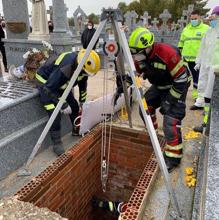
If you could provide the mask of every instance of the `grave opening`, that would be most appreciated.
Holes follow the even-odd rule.
[[[156,160],[153,151],[150,139],[146,132],[120,127],[112,126],[111,142],[110,147],[109,172],[107,185],[105,194],[102,190],[101,177],[101,152],[102,130],[101,126],[98,126],[84,137],[67,152],[61,156],[41,173],[20,189],[16,194],[17,198],[23,201],[30,202],[39,207],[46,207],[66,218],[76,220],[80,219],[87,220],[109,220],[118,219],[118,215],[100,208],[94,207],[91,202],[93,197],[106,201],[120,201],[127,202],[127,208],[125,212],[120,215],[121,219],[138,219],[141,214],[141,208],[145,205],[147,194],[156,175],[158,168]],[[162,147],[164,140],[159,138]],[[109,127],[107,127],[107,135],[109,138]]]

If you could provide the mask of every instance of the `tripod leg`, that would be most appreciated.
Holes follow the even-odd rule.
[[[118,69],[118,73],[120,76],[122,84],[124,94],[126,109],[128,114],[129,126],[131,128],[132,128],[132,124],[131,111],[129,99],[128,94],[127,85],[126,81],[123,80],[123,75],[125,75],[125,71],[123,55],[121,51],[120,50],[116,64]],[[114,32],[116,41],[119,42],[119,37],[114,23],[112,23],[112,25]]]
[[[169,193],[172,205],[179,217],[182,217],[181,211],[180,211],[178,203],[173,187],[172,187],[168,172],[162,153],[158,139],[150,116],[147,110],[147,104],[144,98],[143,94],[143,90],[139,81],[138,77],[135,76],[136,70],[134,64],[128,45],[125,35],[124,31],[122,31],[122,26],[120,22],[114,21],[115,26],[117,32],[119,36],[119,40],[121,47],[122,47],[124,56],[129,66],[130,70],[130,74],[135,90],[142,114],[149,134],[156,157],[160,168],[163,174],[166,184],[167,189]]]

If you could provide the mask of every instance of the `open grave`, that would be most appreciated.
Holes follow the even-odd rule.
[[[99,208],[94,208],[91,201],[94,196],[103,200],[112,201],[123,201],[128,203],[126,211],[120,215],[120,219],[141,219],[142,211],[147,200],[147,195],[158,170],[158,166],[154,155],[150,138],[146,132],[122,127],[112,126],[111,135],[109,170],[108,180],[105,194],[102,189],[101,176],[101,155],[102,133],[102,127],[98,126],[86,135],[66,153],[62,155],[42,172],[19,190],[15,195],[20,201],[30,202],[39,207],[46,207],[66,218],[76,220],[80,219],[87,220],[107,220],[118,219],[117,215]],[[164,139],[159,137],[161,148],[164,144]],[[109,137],[110,126],[106,129],[107,137]]]

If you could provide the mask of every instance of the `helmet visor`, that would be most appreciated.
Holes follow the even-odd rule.
[[[140,48],[142,49],[136,48],[130,48],[130,51],[132,55],[134,55],[140,53],[144,51],[144,49]]]

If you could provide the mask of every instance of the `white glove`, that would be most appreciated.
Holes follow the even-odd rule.
[[[62,113],[66,115],[69,114],[73,113],[72,112],[72,110],[70,106],[68,105],[65,109],[61,110]]]
[[[194,66],[194,70],[197,71],[200,69],[201,64],[199,63],[198,63]]]

